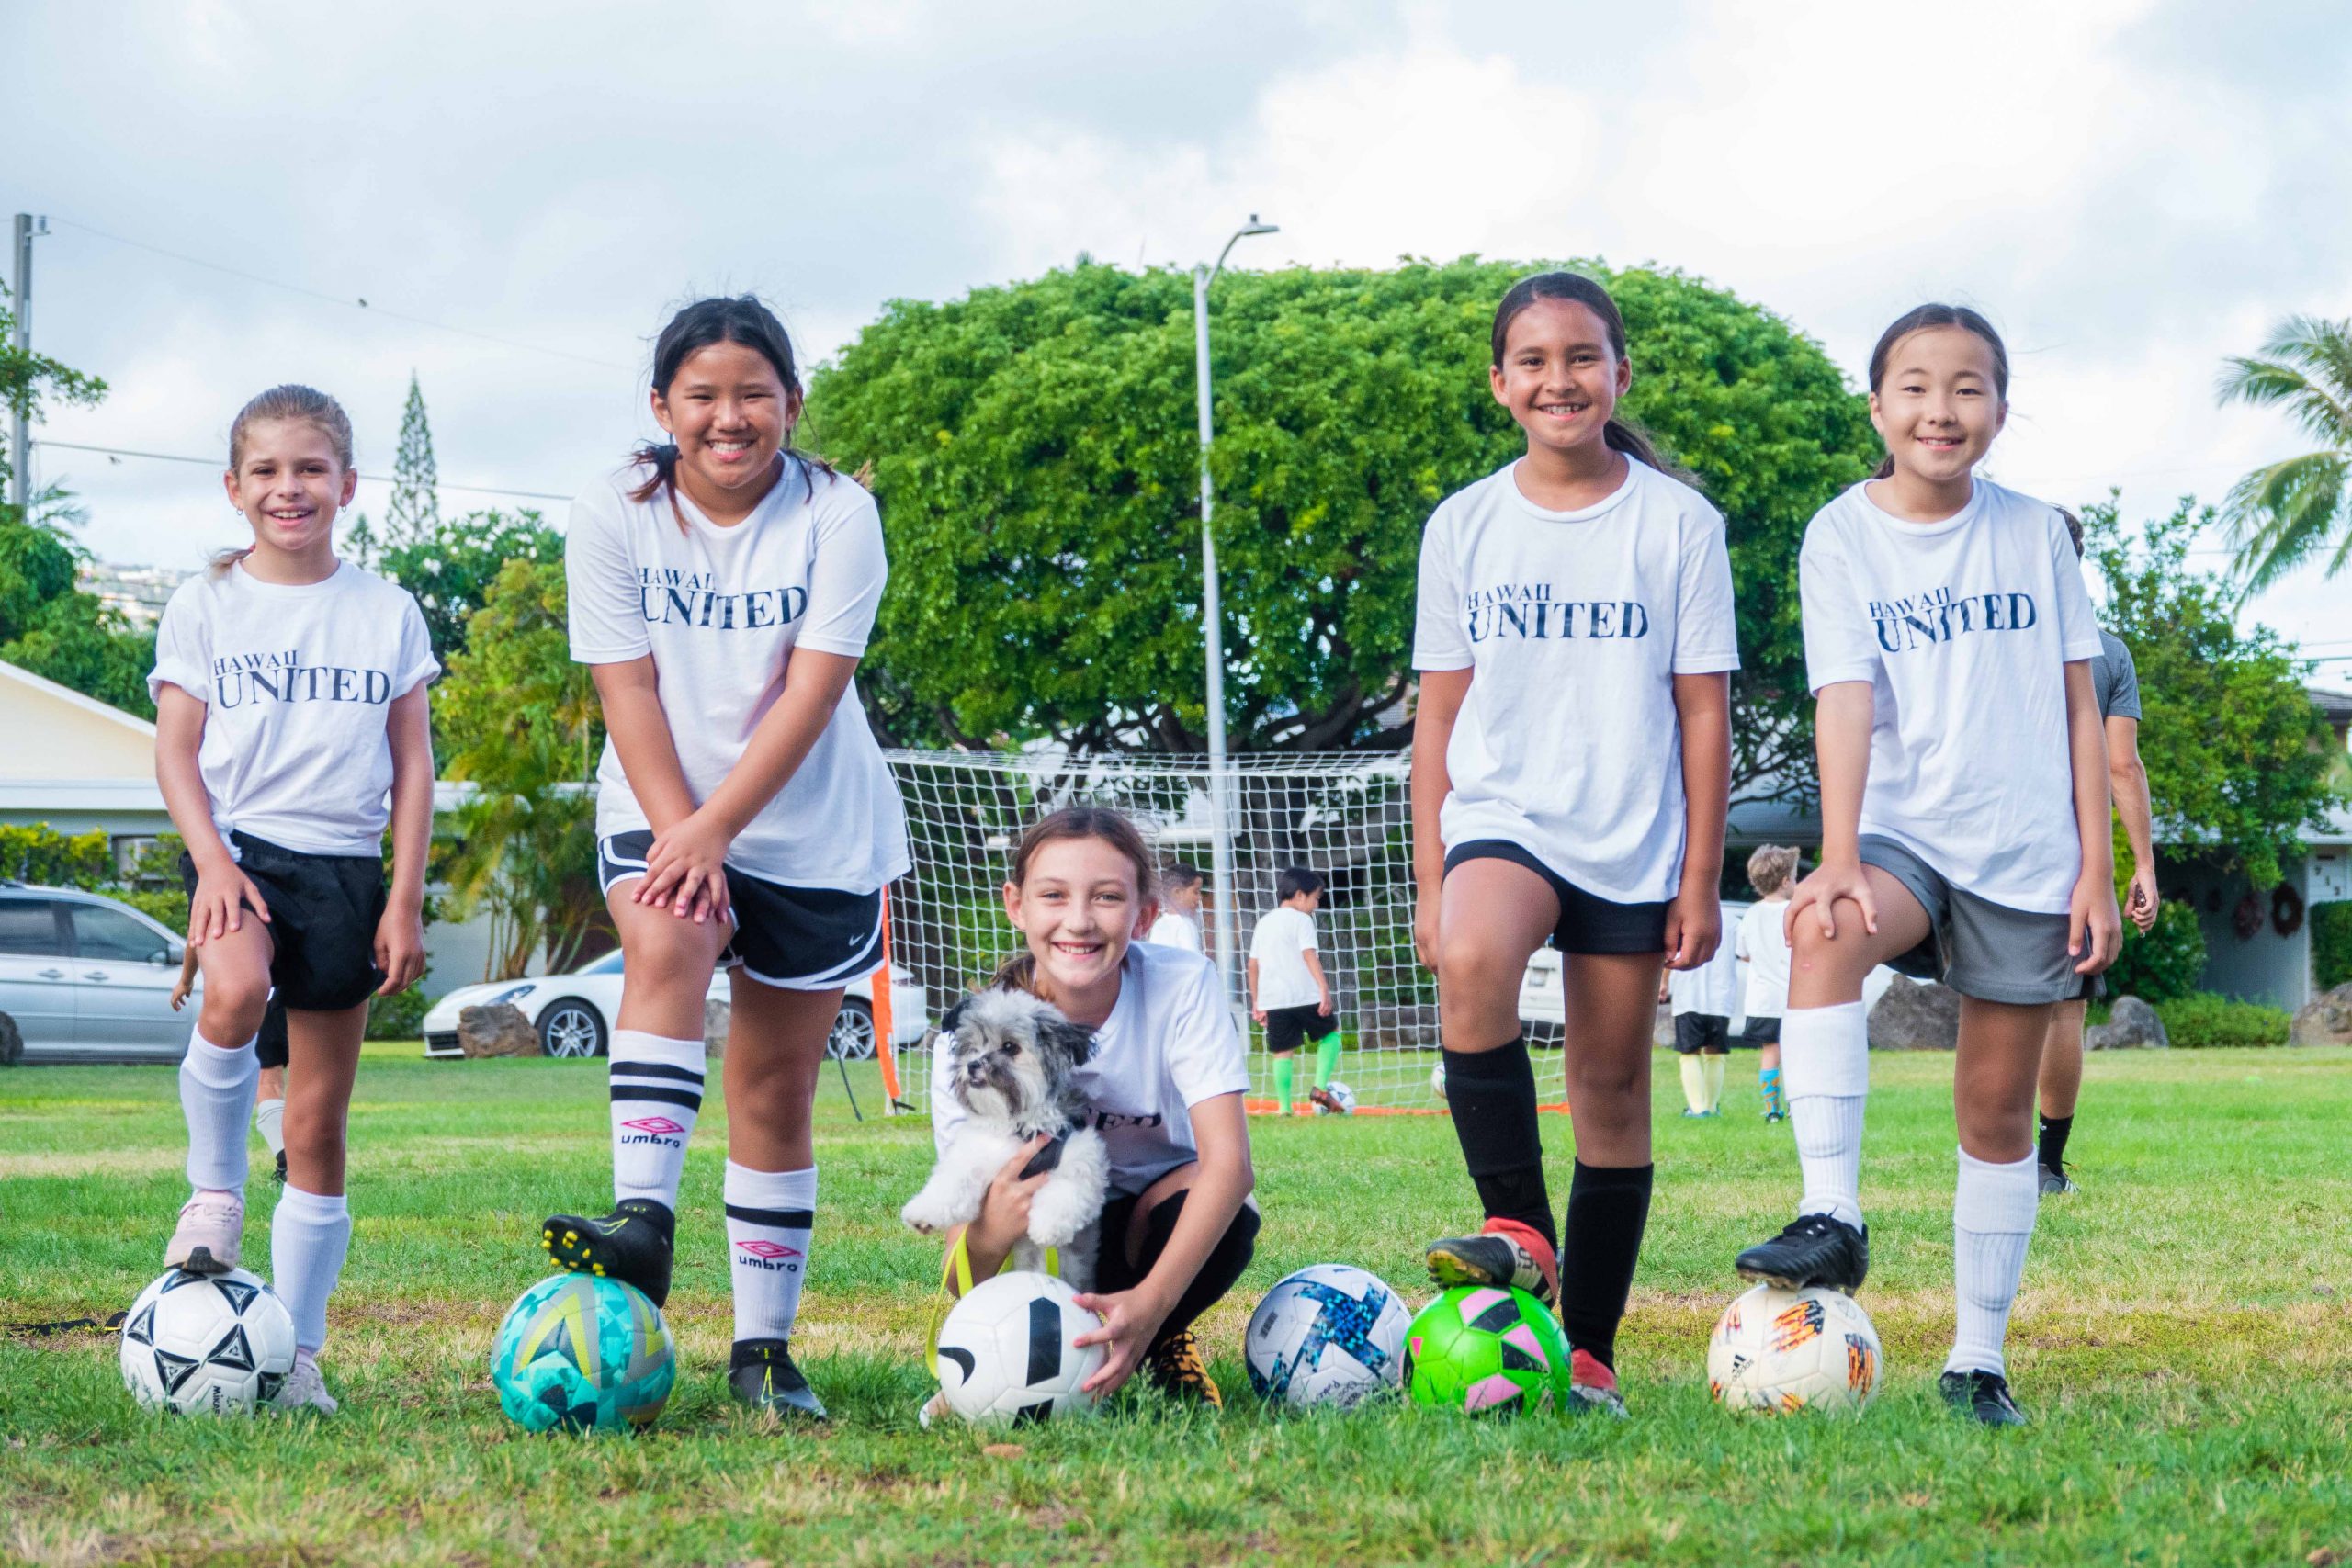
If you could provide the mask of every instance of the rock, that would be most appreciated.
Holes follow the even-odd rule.
[[[1939,984],[1921,983],[1897,974],[1868,1016],[1868,1043],[1872,1050],[1954,1050],[1957,1043],[1961,998],[1957,993]]]
[[[707,1058],[717,1060],[724,1057],[731,1012],[731,1003],[724,998],[706,998],[704,1032]]]
[[[2352,1044],[2352,982],[2348,982],[2315,997],[2294,1015],[2290,1030],[2289,1043],[2296,1046]]]
[[[2084,1032],[2086,1050],[2104,1050],[2132,1048],[2168,1048],[2170,1043],[2167,1031],[2154,1007],[2136,997],[2122,996],[2114,1002],[2108,1023],[2092,1027]]]
[[[460,1048],[467,1058],[511,1056],[536,1056],[544,1055],[544,1047],[536,1029],[518,1009],[509,1004],[465,1007],[459,1016],[458,1033]]]

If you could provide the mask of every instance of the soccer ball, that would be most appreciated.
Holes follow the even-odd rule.
[[[1357,1099],[1353,1090],[1342,1081],[1334,1078],[1327,1087],[1329,1092],[1338,1102],[1340,1108],[1338,1114],[1351,1114],[1356,1110]],[[1315,1108],[1317,1115],[1332,1113],[1328,1108],[1318,1102]]]
[[[1060,1279],[1040,1272],[1015,1270],[978,1283],[954,1305],[942,1325],[934,1361],[946,1402],[956,1414],[974,1425],[1000,1427],[1061,1416],[1095,1414],[1098,1397],[1080,1388],[1107,1359],[1103,1346],[1075,1347],[1074,1338],[1102,1325],[1099,1315],[1076,1304],[1076,1292]]]
[[[239,1416],[274,1399],[293,1364],[296,1349],[295,1327],[286,1306],[265,1281],[241,1269],[209,1276],[173,1269],[148,1285],[131,1305],[122,1327],[119,1359],[126,1387],[141,1406],[174,1414]]]
[[[1446,1077],[1444,1065],[1442,1059],[1431,1069],[1430,1081],[1434,1095],[1441,1101],[1447,1100]]]
[[[1480,1413],[1510,1414],[1525,1408],[1550,1409],[1568,1398],[1571,1373],[1569,1350],[1549,1309],[1526,1291],[1487,1286],[1461,1286],[1448,1290],[1413,1319],[1408,1330],[1403,1382],[1414,1404]]]
[[[1823,1287],[1790,1292],[1761,1283],[1736,1298],[1724,1312],[1711,1337],[1707,1361],[1710,1392],[1727,1408],[1784,1414],[1802,1410],[1858,1411],[1873,1397],[1883,1371],[1880,1342],[1869,1316],[1849,1296]]]
[[[564,1272],[537,1281],[518,1297],[504,1318],[493,1346],[491,1369],[502,1407],[510,1418],[528,1431],[636,1431],[656,1421],[671,1392],[675,1374],[673,1341],[660,1309],[634,1287],[608,1278]]]
[[[1277,1283],[1256,1307],[1245,1336],[1245,1355],[1251,1386],[1265,1400],[1302,1406],[1323,1404],[1350,1407],[1370,1395],[1395,1391],[1401,1382],[1403,1345],[1409,1314],[1396,1292],[1375,1277],[1351,1266],[1322,1263],[1294,1272]]]

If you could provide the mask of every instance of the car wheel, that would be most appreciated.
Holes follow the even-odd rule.
[[[537,1027],[545,1052],[550,1057],[588,1058],[605,1055],[608,1045],[605,1021],[592,1005],[576,998],[560,998],[540,1015]]]
[[[835,1059],[856,1061],[871,1059],[876,1054],[877,1034],[872,1010],[864,1000],[845,998],[832,1026],[827,1041],[827,1055]]]
[[[22,1059],[23,1046],[21,1033],[14,1020],[5,1013],[0,1013],[0,1066],[13,1066]]]

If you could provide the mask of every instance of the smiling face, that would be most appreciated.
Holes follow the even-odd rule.
[[[744,344],[718,341],[695,351],[682,362],[667,388],[652,391],[654,416],[679,448],[678,477],[689,495],[707,511],[722,514],[748,510],[743,492],[755,502],[770,483],[777,452],[787,443],[801,409],[800,393],[788,388],[776,367],[760,350]]]
[[[338,510],[352,500],[359,476],[345,466],[329,434],[310,421],[296,419],[251,420],[240,433],[235,466],[224,477],[228,496],[252,526],[257,547],[300,557],[332,548],[333,525]]]
[[[1933,486],[1949,487],[1962,481],[1982,458],[2005,423],[2007,405],[2001,394],[1994,349],[1984,339],[1963,326],[1925,327],[1900,339],[1888,354],[1886,373],[1870,397],[1871,415],[1898,473]]]
[[[1489,369],[1493,394],[1527,434],[1531,445],[1563,453],[1602,442],[1604,427],[1631,383],[1631,363],[1614,351],[1606,324],[1591,308],[1578,301],[1539,297],[1509,322],[1501,362]]]
[[[1007,916],[1023,934],[1040,976],[1058,1003],[1073,1017],[1085,1017],[1107,989],[1114,998],[1120,964],[1136,932],[1157,916],[1157,904],[1140,896],[1136,868],[1122,850],[1098,838],[1057,839],[1041,845],[1030,859],[1023,882],[1005,885]]]

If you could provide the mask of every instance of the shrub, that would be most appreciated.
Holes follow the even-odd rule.
[[[2277,1046],[2286,1044],[2290,1020],[2289,1013],[2278,1008],[2201,992],[2156,1003],[2156,1010],[2175,1047],[2191,1048]]]
[[[2144,937],[2127,920],[2124,925],[2124,942],[2119,958],[2106,976],[2109,996],[2133,995],[2154,1004],[2193,996],[2205,966],[2208,951],[2195,911],[2186,899],[2166,899],[2161,904],[2155,926]]]
[[[424,993],[421,982],[390,998],[379,997],[370,1000],[365,1035],[366,1039],[373,1041],[405,1041],[421,1039],[423,1020],[431,1004]]]
[[[2320,989],[2331,989],[2352,980],[2352,902],[2333,902],[2314,905],[2310,911],[2314,978]]]

